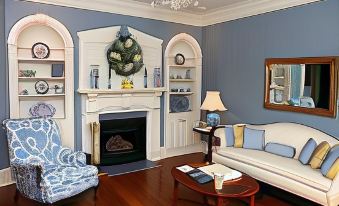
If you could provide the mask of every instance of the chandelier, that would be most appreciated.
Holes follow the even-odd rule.
[[[170,5],[170,8],[175,10],[179,10],[181,8],[185,8],[189,6],[193,1],[194,0],[155,0],[151,2],[151,5],[153,8],[160,5],[165,6]],[[199,5],[199,1],[197,0],[194,1],[194,6],[198,6]]]

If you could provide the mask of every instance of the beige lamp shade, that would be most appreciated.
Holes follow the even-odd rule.
[[[214,111],[227,111],[227,107],[226,109],[220,97],[220,92],[218,91],[207,91],[207,93],[204,101],[200,108],[201,110]]]

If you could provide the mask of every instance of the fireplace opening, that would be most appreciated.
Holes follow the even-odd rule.
[[[146,112],[132,112],[130,113],[125,113],[103,114],[99,116],[100,124],[100,165],[113,165],[127,163],[146,159]]]

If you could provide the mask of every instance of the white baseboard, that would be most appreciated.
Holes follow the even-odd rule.
[[[11,171],[11,169],[10,168],[7,168],[0,170],[0,187],[8,185],[13,184],[15,183],[12,178]]]
[[[185,147],[171,148],[169,148],[161,147],[161,159],[163,159],[171,157],[177,156],[194,153],[200,152],[204,152],[205,150],[205,146],[202,144],[193,144],[195,145],[190,145]]]

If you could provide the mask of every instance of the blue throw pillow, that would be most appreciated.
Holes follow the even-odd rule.
[[[300,154],[299,159],[300,162],[305,165],[308,164],[309,164],[312,155],[317,146],[317,145],[316,141],[312,138],[310,138],[304,146]]]
[[[325,176],[326,176],[331,167],[339,156],[339,145],[334,145],[336,146],[333,146],[327,155],[324,161],[321,166],[321,173]]]
[[[277,143],[268,143],[265,148],[265,151],[270,153],[285,157],[292,158],[294,157],[295,153],[295,148],[290,146]]]
[[[227,147],[231,147],[234,146],[234,136],[233,127],[231,126],[226,126],[225,131],[226,141],[226,145]]]
[[[264,149],[265,141],[265,131],[263,130],[258,130],[249,128],[245,128],[244,131],[244,141],[243,148],[249,149],[262,150]]]

